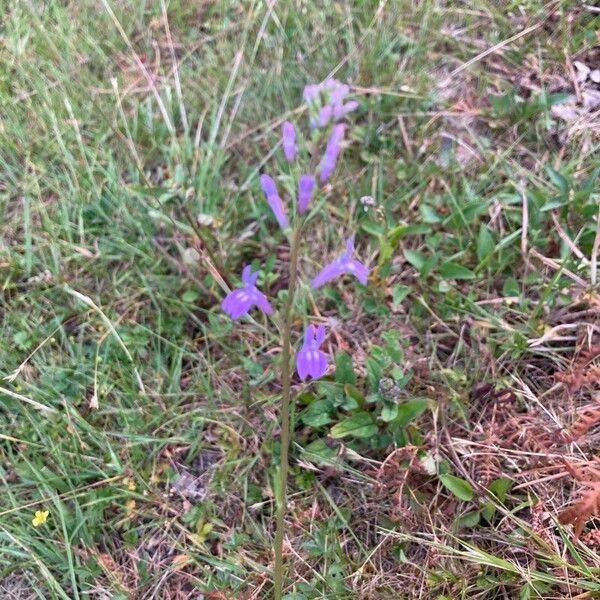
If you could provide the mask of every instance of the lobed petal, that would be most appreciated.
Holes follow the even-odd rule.
[[[270,315],[273,313],[273,309],[267,298],[265,294],[254,288],[252,291],[252,296],[253,302],[264,314]]]
[[[347,261],[346,272],[354,276],[363,285],[367,285],[369,273],[369,269],[362,263],[355,259]]]
[[[295,158],[297,153],[296,138],[296,131],[293,124],[289,121],[285,121],[282,125],[282,141],[284,153],[288,162],[292,162]]]
[[[310,324],[306,327],[305,331],[303,344],[303,348],[310,348],[312,345],[315,338],[316,329],[313,324]]]
[[[224,312],[231,318],[235,320],[247,314],[254,304],[253,295],[247,288],[239,288],[230,292],[226,297],[221,305]]]
[[[326,154],[321,161],[320,166],[319,179],[321,183],[325,183],[330,177],[335,169],[337,161],[337,157],[333,157]]]
[[[334,104],[341,103],[346,96],[350,93],[350,89],[347,84],[343,84],[336,80],[332,81],[336,84],[332,88],[329,95],[329,103]]]
[[[333,117],[336,121],[342,118],[351,112],[357,109],[359,105],[357,101],[350,101],[345,104],[341,102],[336,103],[333,108]]]
[[[245,286],[254,286],[257,280],[259,272],[257,271],[253,273],[251,265],[246,265],[243,270],[241,279]]]
[[[317,99],[320,93],[320,89],[321,89],[319,84],[309,84],[304,87],[303,93],[303,97],[306,102],[310,103],[316,99]]]
[[[267,198],[272,195],[277,195],[278,193],[277,188],[275,182],[272,177],[265,174],[260,176],[260,184],[262,189],[264,193]]]
[[[319,112],[318,119],[317,124],[318,122],[318,127],[323,128],[329,123],[331,119],[333,114],[333,110],[332,106],[328,104],[328,105],[323,106]]]
[[[302,381],[305,381],[309,373],[309,367],[308,362],[306,356],[306,350],[302,349],[298,351],[296,358],[296,369],[299,376]]]
[[[326,373],[328,366],[328,360],[326,355],[322,351],[318,351],[318,359],[315,372],[314,370],[312,375],[314,379],[318,379],[322,377]]]
[[[346,127],[344,124],[337,124],[332,130],[332,132],[328,141],[326,152],[334,151],[333,150],[334,147],[339,154],[341,144],[345,135],[345,131]]]
[[[322,352],[317,349],[311,349],[306,352],[306,361],[308,369],[308,372],[312,379],[319,379],[324,375],[327,369],[327,358]]]
[[[323,268],[311,282],[311,288],[316,289],[336,278],[345,272],[345,266],[343,262],[337,259],[330,263]]]
[[[281,199],[277,193],[267,196],[267,201],[278,223],[282,230],[286,230],[289,226],[288,220],[283,203]]]
[[[320,324],[316,331],[315,338],[314,338],[317,345],[317,346],[321,346],[325,338],[326,333],[325,326]]]
[[[344,254],[344,258],[349,260],[353,258],[352,257],[354,252],[354,236],[350,236],[346,241],[346,245]]]
[[[315,178],[311,175],[304,175],[300,177],[298,185],[298,210],[299,214],[304,214],[308,208],[315,188]]]

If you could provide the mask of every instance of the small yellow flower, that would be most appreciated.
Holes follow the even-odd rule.
[[[126,512],[127,516],[131,516],[135,510],[136,506],[136,502],[134,499],[130,499],[126,501],[126,506],[125,504]]]
[[[32,519],[32,523],[34,527],[37,527],[43,524],[47,521],[49,515],[49,511],[36,511],[34,518]]]
[[[124,483],[128,489],[128,490],[133,491],[137,490],[136,489],[136,485],[135,481],[131,478],[128,477],[124,479]]]

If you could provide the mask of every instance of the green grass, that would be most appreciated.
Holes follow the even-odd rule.
[[[533,347],[529,344],[587,301],[592,313],[579,318],[579,343],[597,327],[591,266],[598,210],[598,138],[590,131],[565,139],[550,106],[571,86],[564,59],[592,46],[599,16],[576,2],[517,2],[365,1],[195,2],[173,1],[29,2],[2,2],[3,24],[0,36],[0,183],[1,369],[0,404],[0,589],[7,598],[187,598],[202,592],[209,598],[270,598],[274,524],[273,483],[278,453],[278,339],[259,319],[233,326],[217,308],[224,294],[206,259],[206,245],[219,262],[220,277],[235,281],[244,262],[254,259],[265,267],[264,288],[277,296],[286,246],[261,196],[256,177],[278,137],[280,119],[299,108],[303,86],[332,74],[353,84],[361,104],[343,160],[310,232],[301,270],[306,277],[338,250],[343,232],[356,228],[361,249],[376,269],[368,289],[351,292],[340,284],[317,298],[320,311],[334,326],[330,351],[344,350],[352,356],[353,374],[339,362],[336,377],[299,398],[288,514],[288,598],[563,598],[598,589],[598,555],[553,525],[553,545],[528,535],[528,511],[548,489],[534,485],[499,497],[459,500],[437,475],[448,473],[468,481],[471,458],[464,444],[479,422],[470,399],[473,386],[484,381],[516,390],[521,406],[562,416],[570,408],[553,389],[552,373],[569,365],[578,330],[568,329],[567,338]],[[433,472],[410,475],[404,489],[406,515],[394,520],[391,490],[378,490],[378,469],[395,446],[420,446]],[[330,436],[330,429],[355,414],[362,397],[377,420],[377,434],[367,439]],[[422,412],[399,426],[394,406],[426,398]],[[552,515],[569,500],[570,483],[564,482],[545,499]],[[466,66],[466,62],[532,25],[540,27]],[[303,403],[321,400],[329,421],[308,418]],[[199,240],[187,217],[201,214],[212,220]],[[381,392],[381,381],[402,387],[395,400]],[[358,199],[371,194],[379,204],[365,213]],[[33,528],[35,510],[49,510],[47,523]],[[495,519],[479,517],[486,501],[496,507]],[[533,73],[539,89],[530,94],[522,82]],[[194,494],[180,482],[186,471],[196,481]],[[576,247],[576,252],[560,238],[553,216]],[[477,512],[477,525],[457,520]],[[267,164],[285,168],[277,152]],[[558,268],[543,264],[540,255],[561,263]],[[597,443],[578,456],[593,457]]]

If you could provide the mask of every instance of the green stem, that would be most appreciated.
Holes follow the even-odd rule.
[[[276,498],[276,531],[274,545],[275,562],[274,573],[274,600],[281,600],[283,593],[283,582],[284,576],[283,553],[284,523],[288,474],[288,460],[290,440],[291,371],[290,365],[291,359],[291,347],[292,311],[297,279],[297,272],[298,254],[300,242],[301,225],[297,225],[293,233],[290,251],[290,257],[288,295],[283,314],[281,379],[282,383],[281,430],[280,479],[278,498]]]

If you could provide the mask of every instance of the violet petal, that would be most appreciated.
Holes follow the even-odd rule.
[[[341,275],[345,272],[343,261],[336,259],[324,267],[311,282],[311,288],[316,289],[322,286]]]
[[[311,175],[304,175],[300,177],[298,185],[298,210],[299,214],[304,214],[308,208],[315,188],[315,178]]]
[[[296,131],[293,124],[289,121],[285,121],[282,125],[282,142],[284,153],[288,162],[292,162],[295,158],[297,153],[296,138]]]

